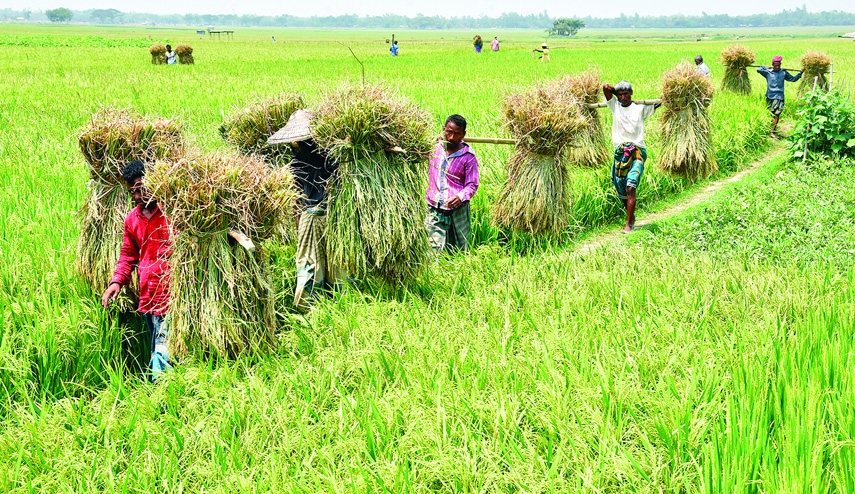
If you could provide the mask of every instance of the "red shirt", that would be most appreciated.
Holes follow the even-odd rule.
[[[169,257],[171,253],[171,244],[168,224],[160,209],[156,207],[149,218],[144,217],[141,207],[136,207],[126,215],[124,226],[123,243],[112,281],[124,286],[131,282],[131,273],[135,267],[139,269],[140,285],[140,294],[138,311],[146,314],[163,315],[167,312],[169,303],[169,280],[170,274]]]

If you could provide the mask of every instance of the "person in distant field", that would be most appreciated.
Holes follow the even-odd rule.
[[[176,64],[177,60],[177,56],[176,52],[173,51],[171,45],[166,45],[166,60],[168,65]]]
[[[549,61],[549,51],[548,47],[546,43],[541,44],[541,49],[536,49],[532,50],[532,55],[534,52],[538,52],[542,54],[539,58],[541,59],[543,63],[548,63]]]
[[[697,55],[694,60],[697,67],[698,72],[709,78],[711,76],[709,67],[705,64],[701,55]]]
[[[271,37],[272,41],[272,42],[276,42],[275,36],[273,36]]]
[[[659,105],[639,105],[632,101],[633,87],[628,81],[621,81],[614,87],[608,84],[603,85],[603,91],[609,110],[613,114],[612,139],[615,150],[611,177],[614,186],[627,211],[627,217],[623,233],[632,232],[635,222],[636,192],[642,177],[647,156],[644,138],[644,121],[651,116]]]
[[[499,41],[496,36],[494,38],[491,42],[491,48],[493,52],[498,52],[500,47]]]
[[[784,107],[785,94],[784,87],[785,82],[797,82],[802,76],[802,71],[800,71],[794,76],[787,71],[781,68],[782,60],[782,56],[775,56],[772,60],[772,67],[762,66],[756,71],[765,78],[767,82],[766,100],[767,106],[773,117],[770,137],[776,137],[776,130],[779,119]]]
[[[447,118],[443,131],[444,140],[438,143],[432,156],[429,161],[429,173],[426,200],[428,204],[428,211],[425,223],[431,246],[436,253],[461,251],[469,250],[470,226],[470,201],[476,192],[479,185],[478,159],[464,140],[467,124],[463,116],[453,114]]]
[[[294,299],[294,303],[297,308],[304,311],[309,310],[309,299],[317,296],[319,290],[332,288],[341,278],[339,270],[331,265],[326,253],[325,241],[326,227],[326,214],[328,203],[327,189],[337,176],[338,164],[321,150],[311,136],[310,127],[312,113],[302,108],[293,113],[284,127],[276,134],[283,133],[285,138],[280,142],[289,144],[292,148],[293,158],[289,165],[298,188],[302,193],[303,197],[298,205],[300,213],[298,222],[296,262],[297,280]]]
[[[390,48],[391,56],[395,57],[398,56],[399,51],[398,42],[396,39],[395,41],[393,41],[391,46]]]
[[[481,53],[483,45],[482,39],[479,35],[474,41],[474,48],[476,53]]]
[[[149,364],[150,377],[152,381],[171,368],[169,353],[167,348],[168,324],[165,318],[169,308],[169,292],[171,243],[168,223],[157,205],[143,185],[146,164],[138,160],[129,162],[123,169],[122,175],[135,206],[127,215],[124,224],[123,243],[112,280],[102,296],[101,303],[106,308],[118,296],[123,286],[130,285],[132,270],[137,269],[139,273],[140,289],[138,310],[144,317],[149,336],[151,354]]]

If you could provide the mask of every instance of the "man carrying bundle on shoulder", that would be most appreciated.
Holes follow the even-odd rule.
[[[773,118],[770,137],[776,137],[776,130],[779,119],[784,107],[784,101],[785,97],[784,86],[785,82],[796,82],[802,77],[802,71],[800,71],[794,76],[785,69],[781,68],[782,60],[782,56],[775,56],[772,60],[772,67],[761,66],[756,71],[765,78],[767,82],[767,86],[766,97],[767,107],[772,114]]]
[[[105,308],[117,297],[122,287],[131,283],[131,274],[135,268],[139,270],[140,288],[138,311],[144,316],[150,339],[150,356],[149,369],[152,381],[171,368],[167,346],[168,323],[165,319],[169,304],[169,287],[170,271],[169,260],[171,245],[168,223],[158,206],[144,186],[145,165],[141,160],[130,161],[124,168],[122,175],[135,206],[126,216],[120,256],[111,282],[103,294],[101,302]]]
[[[309,310],[309,298],[316,296],[318,290],[330,288],[340,279],[338,270],[331,265],[326,254],[325,242],[327,201],[327,186],[335,179],[338,169],[338,164],[321,150],[311,136],[310,127],[312,113],[304,109],[294,111],[286,124],[276,135],[282,137],[278,142],[290,144],[295,158],[289,163],[298,189],[304,194],[301,200],[298,224],[296,262],[297,276],[294,303],[297,308],[304,311]]]
[[[429,209],[425,223],[433,250],[438,253],[443,251],[452,252],[458,250],[467,251],[469,247],[470,229],[470,208],[469,203],[477,190],[479,183],[478,160],[464,140],[467,122],[461,115],[453,114],[447,118],[443,131],[444,141],[439,142],[429,162],[429,180],[426,198]]]
[[[623,233],[630,233],[634,227],[635,221],[636,193],[642,177],[647,156],[644,138],[644,121],[661,105],[640,105],[632,101],[633,88],[629,82],[624,80],[613,86],[609,84],[603,85],[603,91],[609,109],[613,116],[612,139],[615,151],[611,177],[617,193],[627,210],[627,217]]]

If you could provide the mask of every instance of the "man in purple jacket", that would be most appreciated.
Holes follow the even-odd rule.
[[[470,211],[469,202],[474,195],[479,185],[479,174],[477,158],[463,139],[466,133],[466,121],[462,116],[455,114],[447,118],[443,131],[445,140],[438,143],[434,153],[429,162],[429,180],[426,198],[429,208],[425,223],[429,235],[432,248],[437,252],[463,250],[468,250],[470,233]]]

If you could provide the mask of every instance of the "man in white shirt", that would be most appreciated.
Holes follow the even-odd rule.
[[[701,55],[697,55],[694,60],[697,67],[699,73],[709,78],[711,76],[709,67],[705,64]]]
[[[171,45],[166,45],[167,52],[166,55],[167,64],[176,64],[177,59],[176,61],[177,54],[172,49]]]
[[[612,139],[615,149],[614,161],[612,169],[612,181],[620,198],[627,209],[627,219],[623,232],[628,233],[632,231],[635,221],[636,194],[644,169],[644,163],[647,157],[644,139],[644,122],[659,105],[640,105],[632,102],[633,86],[627,81],[621,81],[615,87],[605,83],[603,90],[609,109],[613,116]]]

